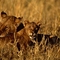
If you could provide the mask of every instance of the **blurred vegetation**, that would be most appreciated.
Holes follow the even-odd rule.
[[[48,34],[53,34],[58,36],[59,38],[60,36],[60,0],[0,0],[0,14],[2,10],[3,11],[4,11],[9,15],[13,15],[17,17],[22,16],[23,16],[23,19],[26,20],[37,22],[39,22],[37,21],[41,22],[42,26],[41,24],[41,30],[40,28],[39,33]],[[0,41],[0,48],[1,46],[0,51],[0,60],[60,60],[60,43],[56,45],[52,45],[54,46],[48,44],[48,45],[47,47],[45,43],[46,41],[45,39],[42,43],[41,48],[36,42],[34,49],[33,49],[29,47],[28,46],[28,50],[27,50],[25,55],[22,51],[23,50],[19,51],[18,52],[16,45],[15,44],[7,43],[9,44],[4,44],[4,46],[3,48]]]
[[[53,34],[58,35],[59,32],[56,30],[59,28],[56,28],[60,26],[60,0],[0,0],[0,12],[3,11],[5,11],[7,14],[17,16],[17,17],[22,16],[24,17],[24,20],[34,21],[37,22],[37,21],[41,22],[42,26],[40,32],[39,30],[40,33],[49,34]]]

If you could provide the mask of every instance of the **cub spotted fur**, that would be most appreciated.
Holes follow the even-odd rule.
[[[26,49],[29,44],[30,46],[32,42],[35,43],[31,40],[35,40],[32,38],[36,37],[33,35],[36,35],[40,27],[40,24],[36,24],[35,22],[24,21],[23,26],[24,24],[24,28],[19,31],[18,31],[16,35],[17,35],[17,47],[19,51],[21,47],[23,49],[25,50]]]

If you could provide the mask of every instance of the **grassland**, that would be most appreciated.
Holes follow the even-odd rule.
[[[38,22],[38,21],[41,22],[42,26],[41,24],[41,28],[38,33],[49,34],[53,34],[58,36],[59,38],[60,36],[60,0],[0,0],[0,14],[1,12],[1,11],[5,11],[8,15],[13,15],[17,17],[22,16],[23,16],[23,19],[26,20]],[[0,48],[0,60],[60,60],[60,44],[53,45],[53,47],[50,45],[46,46],[45,43],[46,42],[41,42],[43,43],[41,48],[40,46],[39,48],[39,46],[36,42],[36,45],[34,49],[33,49],[29,47],[28,48],[28,49],[25,54],[22,53],[22,49],[21,51],[18,51],[16,45],[15,44],[11,45],[9,42],[9,44],[5,44],[5,47],[4,48]]]

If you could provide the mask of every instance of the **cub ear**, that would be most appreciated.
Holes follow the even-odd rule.
[[[1,13],[1,17],[5,18],[6,16],[7,18],[7,15],[3,10]]]
[[[25,20],[23,23],[24,27],[25,26],[30,23],[28,20]]]
[[[18,17],[19,20],[22,20],[24,18],[22,17]]]
[[[39,22],[37,22],[37,25],[39,26],[43,25]]]

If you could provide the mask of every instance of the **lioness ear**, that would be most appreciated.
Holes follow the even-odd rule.
[[[15,22],[18,23],[22,22],[23,17],[17,17],[19,18],[15,18]]]
[[[6,16],[7,18],[7,15],[3,10],[1,13],[1,17],[5,18]]]

